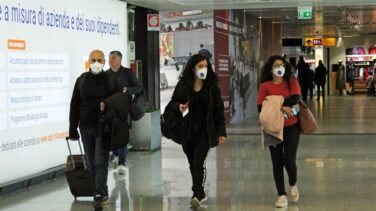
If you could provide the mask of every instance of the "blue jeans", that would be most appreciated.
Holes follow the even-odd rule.
[[[102,143],[102,139],[97,127],[93,127],[91,128],[80,128],[80,132],[82,140],[84,147],[86,157],[88,161],[89,166],[88,166],[95,178],[96,190],[95,194],[99,194],[103,196],[108,195],[107,179],[108,175],[108,165],[109,151],[104,148]]]
[[[112,151],[114,152],[112,153],[116,156],[118,156],[118,165],[126,165],[126,160],[128,152],[128,146],[127,144],[124,148]]]
[[[112,151],[114,152],[112,153],[116,156],[118,156],[118,165],[126,165],[126,161],[128,152],[128,143],[124,148]],[[128,114],[128,124],[131,125],[131,120],[132,122],[130,114]],[[129,141],[130,143],[130,140]]]

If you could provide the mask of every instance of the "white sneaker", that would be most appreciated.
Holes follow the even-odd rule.
[[[275,203],[275,207],[280,208],[284,208],[288,206],[288,202],[286,196],[287,195],[281,195],[281,197],[280,195]]]
[[[299,193],[297,185],[295,183],[295,185],[290,187],[290,191],[291,199],[293,202],[298,202],[299,198]]]
[[[201,205],[199,200],[195,197],[194,197],[191,199],[190,206],[192,209],[196,209],[200,207],[200,205]]]
[[[200,200],[198,197],[194,196],[191,198],[190,207],[194,209],[196,209],[200,207],[203,202],[207,201],[208,197],[207,199],[206,193],[204,196],[205,197]]]
[[[125,165],[118,165],[117,170],[119,174],[125,174],[126,172],[126,170]]]

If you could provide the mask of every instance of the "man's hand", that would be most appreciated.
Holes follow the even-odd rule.
[[[125,93],[127,92],[127,87],[123,87],[123,88],[122,92]]]
[[[218,137],[218,140],[219,144],[224,144],[226,140],[226,137],[222,136]]]
[[[78,141],[80,137],[78,132],[76,128],[70,128],[69,131],[69,137],[66,137],[69,139],[73,141]]]
[[[105,109],[105,103],[104,102],[100,102],[100,111],[104,111]]]

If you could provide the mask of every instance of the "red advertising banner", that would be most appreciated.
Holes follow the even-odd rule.
[[[215,10],[214,13],[214,68],[219,78],[219,86],[221,90],[222,97],[224,101],[226,123],[229,123],[230,119],[230,78],[229,67],[230,63],[229,50],[229,27],[230,29],[229,20],[229,10]]]

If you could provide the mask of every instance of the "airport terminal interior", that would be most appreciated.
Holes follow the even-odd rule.
[[[165,211],[205,210],[210,211],[263,211],[274,210],[309,211],[376,210],[375,194],[376,186],[376,51],[376,0],[204,0],[94,0],[88,1],[0,0],[0,211],[82,211],[86,210]],[[104,52],[104,70],[111,71],[114,50],[122,52],[121,65],[130,69],[142,86],[148,104],[145,114],[138,120],[132,121],[129,137],[128,152],[124,166],[118,163],[119,156],[114,159],[113,152],[108,160],[108,202],[97,208],[92,196],[73,196],[65,174],[69,152],[65,137],[69,136],[70,111],[73,90],[79,89],[76,80],[80,75],[93,69],[91,52],[94,48]],[[289,191],[288,173],[284,174],[288,205],[279,207],[275,204],[278,194],[273,176],[273,167],[268,146],[264,147],[256,101],[260,85],[262,67],[271,55],[280,55],[290,64],[295,75],[301,56],[314,74],[320,60],[327,69],[324,97],[313,84],[306,102],[316,121],[318,128],[314,133],[301,134],[296,158],[299,201],[294,202]],[[181,145],[162,135],[160,117],[167,108],[177,84],[191,57],[203,48],[210,52],[212,57],[208,59],[218,77],[223,103],[227,137],[225,143],[210,149],[205,162],[207,175],[204,187],[207,198],[196,207],[192,205],[192,179],[188,161]],[[77,142],[69,141],[74,155],[80,152]],[[337,82],[344,67],[344,85],[339,88]]]

